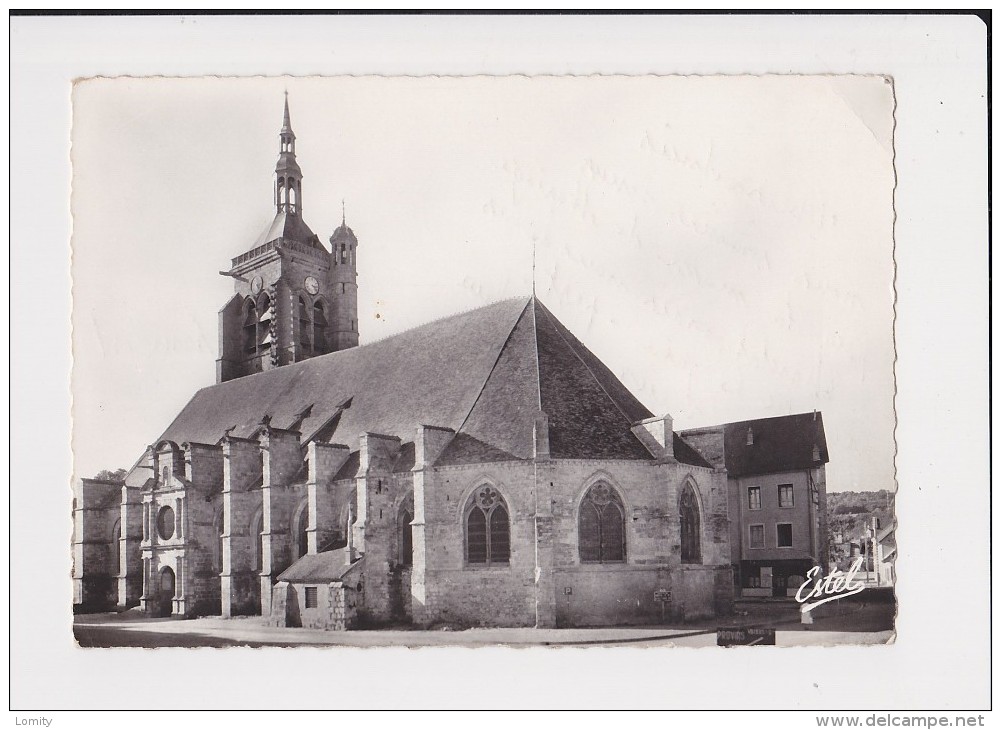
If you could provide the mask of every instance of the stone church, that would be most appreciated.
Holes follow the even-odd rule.
[[[358,237],[343,221],[324,245],[303,219],[303,182],[286,99],[274,180],[274,220],[254,243],[231,261],[235,293],[220,311],[217,383],[199,390],[131,468],[123,482],[84,479],[75,485],[73,558],[74,599],[79,611],[138,606],[153,616],[262,615],[272,624],[340,629],[378,625],[527,626],[591,626],[689,620],[727,613],[733,601],[727,474],[674,431],[670,415],[654,416],[534,295],[502,301],[359,346],[357,295]]]

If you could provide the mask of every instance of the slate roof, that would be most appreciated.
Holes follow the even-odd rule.
[[[378,341],[207,387],[198,391],[160,438],[177,442],[217,443],[228,428],[233,437],[250,437],[266,413],[275,427],[288,428],[299,417],[303,443],[312,438],[355,446],[362,431],[401,437],[405,447],[394,469],[403,470],[413,465],[412,440],[417,427],[423,424],[454,429],[458,434],[439,457],[438,464],[472,463],[533,457],[533,426],[540,407],[550,418],[550,454],[555,458],[606,459],[652,459],[629,427],[653,414],[533,296],[504,301],[433,322]],[[679,461],[705,467],[709,464],[678,437],[676,451]],[[345,479],[359,468],[355,453],[337,476]]]
[[[328,583],[339,580],[358,563],[348,564],[346,560],[346,548],[339,548],[324,552],[304,555],[278,576],[278,581]]]
[[[820,412],[798,414],[724,424],[724,441],[725,463],[730,476],[746,476],[814,468],[829,461],[823,418]],[[747,439],[749,427],[753,435],[753,444],[747,445]],[[815,444],[818,448],[820,459],[815,462],[813,454]]]
[[[291,240],[319,249],[326,251],[316,235],[299,215],[282,212],[278,212],[273,220],[257,239],[254,246],[259,246],[279,238]]]

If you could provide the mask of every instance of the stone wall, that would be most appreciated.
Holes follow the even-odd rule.
[[[714,426],[710,427],[681,431],[680,435],[685,441],[696,449],[706,460],[717,468],[725,468],[724,435],[724,426]]]
[[[345,483],[340,487],[333,482],[334,477],[350,455],[349,447],[341,445],[321,444],[310,442],[307,454],[309,477],[307,488],[309,504],[309,524],[307,529],[309,545],[309,552],[314,554],[332,542],[346,539],[340,517],[342,508],[353,487],[352,483]]]
[[[485,465],[444,467],[425,470],[423,488],[415,491],[415,510],[423,519],[423,525],[415,525],[414,536],[415,547],[412,579],[415,621],[422,624],[529,626],[536,624],[535,566],[534,465],[530,462],[501,462]],[[468,566],[465,559],[464,524],[465,510],[475,490],[488,483],[503,496],[510,514],[510,560],[508,565]]]
[[[123,483],[86,479],[82,479],[75,484],[72,576],[74,589],[74,607],[78,611],[106,610],[116,605],[118,598],[118,570],[116,566],[121,545],[114,539],[116,525],[121,517],[120,502]]]
[[[122,609],[139,605],[143,589],[142,541],[143,535],[143,509],[140,489],[122,485],[119,510],[121,530],[119,547],[120,555],[120,569],[117,588],[117,605]]]
[[[257,539],[252,530],[252,521],[257,511],[262,508],[261,490],[253,485],[262,477],[263,463],[258,442],[241,439],[228,438],[223,441],[224,463],[223,505],[225,514],[223,540],[223,569],[221,577],[222,616],[256,614],[260,612],[260,578],[253,565]]]
[[[725,596],[717,597],[716,575],[722,567],[729,576],[729,549],[726,478],[723,471],[664,461],[544,460],[435,468],[424,473],[422,530],[416,532],[412,583],[415,622],[425,625],[441,622],[465,625],[553,626],[562,621],[576,626],[659,622],[662,608],[654,599],[654,590],[671,590],[676,618],[693,618],[727,606]],[[601,564],[581,563],[577,531],[580,504],[588,490],[600,481],[613,487],[625,508],[626,559],[623,563]],[[464,553],[464,519],[470,496],[480,485],[489,484],[505,498],[511,517],[511,554],[509,565],[494,566],[468,565]],[[697,491],[699,505],[702,565],[681,565],[679,500],[682,488],[689,484]]]

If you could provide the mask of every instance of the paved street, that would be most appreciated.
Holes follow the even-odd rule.
[[[515,646],[651,645],[656,646],[714,646],[716,627],[769,626],[776,628],[776,645],[881,644],[891,640],[895,605],[889,602],[837,601],[818,608],[813,626],[800,624],[798,607],[794,602],[782,600],[738,601],[735,614],[725,619],[679,626],[549,629],[518,628],[510,629],[469,629],[458,631],[381,630],[340,632],[268,627],[260,617],[226,619],[211,617],[188,620],[143,618],[136,610],[120,614],[89,614],[75,617],[74,633],[80,645],[86,647],[129,646],[145,647],[302,646],[470,646],[505,644]]]

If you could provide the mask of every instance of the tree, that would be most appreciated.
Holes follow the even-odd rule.
[[[113,471],[107,470],[102,470],[93,478],[103,481],[108,481],[119,482],[124,480],[128,472],[125,468],[120,468]]]

